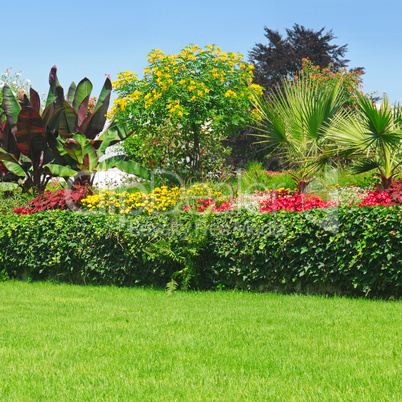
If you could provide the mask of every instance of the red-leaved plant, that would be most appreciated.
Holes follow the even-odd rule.
[[[402,179],[400,179],[391,183],[391,185],[384,191],[389,195],[390,199],[391,205],[402,205]]]
[[[76,209],[80,207],[81,205],[80,201],[88,196],[92,192],[89,186],[81,186],[75,185],[73,189],[61,189],[54,192],[50,191],[46,191],[36,198],[27,203],[24,207],[14,209],[14,213],[18,215],[35,213],[48,210],[55,210]]]

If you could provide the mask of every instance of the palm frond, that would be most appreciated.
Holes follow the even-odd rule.
[[[357,174],[364,173],[376,169],[378,169],[381,165],[379,161],[375,159],[361,159],[357,164],[352,167],[352,171]]]

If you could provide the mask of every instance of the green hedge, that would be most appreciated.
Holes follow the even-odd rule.
[[[111,215],[54,211],[22,216],[3,214],[0,218],[0,271],[3,276],[20,279],[68,281],[72,283],[113,284],[121,286],[153,286],[162,287],[174,277],[178,284],[200,289],[239,288],[263,291],[268,290],[337,293],[356,295],[400,297],[402,288],[402,206],[316,209],[303,212],[253,213],[244,210],[215,214],[191,214],[122,217]]]

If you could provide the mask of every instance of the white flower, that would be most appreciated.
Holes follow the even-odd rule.
[[[28,79],[26,79],[26,83],[29,85],[31,85],[31,81]]]
[[[15,77],[20,77],[22,75],[19,73],[14,74],[17,76]]]
[[[5,84],[3,81],[0,81],[0,88],[3,88]]]
[[[7,77],[8,75],[8,73],[2,73],[3,78],[4,77]]]

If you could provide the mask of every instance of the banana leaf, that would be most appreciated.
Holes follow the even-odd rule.
[[[76,176],[78,172],[74,170],[67,166],[57,165],[59,164],[48,164],[43,166],[44,171],[50,175],[60,177],[72,177]]]
[[[38,113],[40,113],[40,98],[37,92],[31,87],[30,90],[30,106]]]
[[[51,69],[49,76],[49,84],[50,86],[46,103],[45,108],[45,109],[50,105],[53,103],[56,98],[57,94],[56,93],[56,88],[59,84],[57,76],[57,67],[54,65]]]
[[[11,89],[6,85],[4,85],[3,90],[3,101],[2,106],[9,122],[12,133],[15,134],[17,127],[18,116],[21,108],[14,95]]]
[[[97,167],[96,171],[106,171],[111,168],[115,167],[121,170],[126,173],[135,175],[140,177],[146,180],[150,180],[150,174],[149,170],[145,168],[137,162],[131,161],[126,161],[124,155],[119,155],[117,156],[113,156],[100,162]]]
[[[41,154],[44,150],[47,143],[45,134],[45,130],[41,116],[31,107],[23,107],[18,117],[16,137],[17,147],[22,153],[33,161],[39,161]]]
[[[77,114],[81,105],[81,104],[86,102],[85,110],[87,110],[89,100],[91,92],[93,87],[91,81],[87,78],[83,78],[78,84],[76,88],[74,98],[72,104],[72,106]]]
[[[71,106],[73,102],[76,89],[76,85],[73,81],[70,85],[67,96],[67,101]]]
[[[16,162],[9,161],[3,160],[3,162],[7,169],[12,173],[13,173],[18,176],[23,177],[27,177],[27,175],[25,171],[21,165]]]

